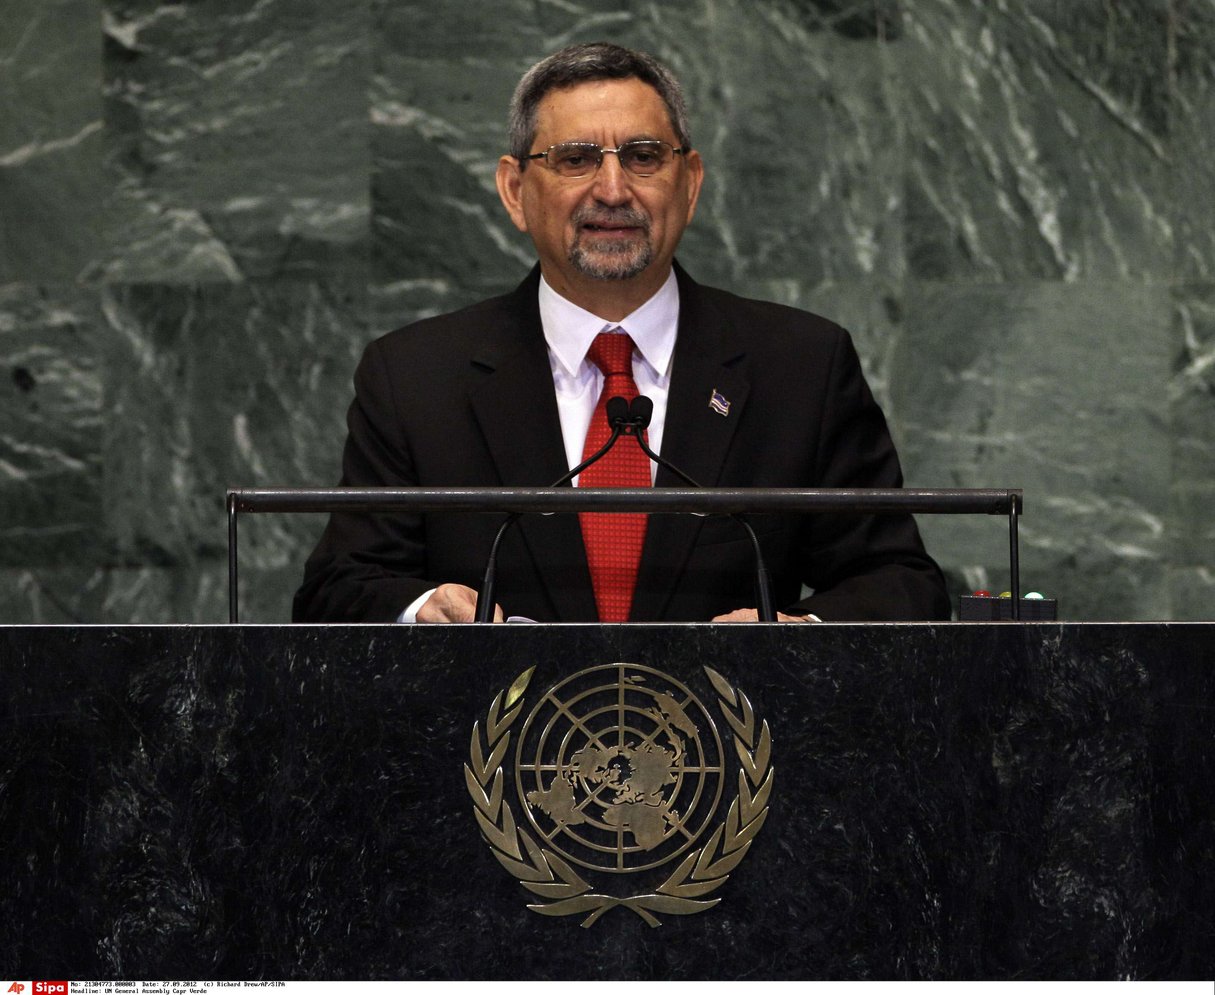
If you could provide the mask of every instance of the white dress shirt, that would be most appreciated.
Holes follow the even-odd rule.
[[[634,340],[633,373],[639,392],[654,401],[654,413],[646,435],[649,447],[660,453],[670,379],[670,370],[679,316],[679,293],[674,271],[655,295],[619,322],[609,322],[561,297],[542,277],[539,290],[539,309],[550,362],[568,466],[572,468],[582,461],[587,430],[602,390],[604,375],[586,356],[596,336],[603,331],[623,331]],[[651,480],[658,468],[651,463]]]
[[[608,322],[562,297],[541,277],[539,291],[539,310],[550,363],[568,468],[572,468],[582,461],[587,431],[602,389],[604,375],[586,355],[599,332],[618,330],[630,334],[636,347],[633,357],[633,373],[639,392],[652,400],[655,409],[646,435],[649,447],[660,454],[670,380],[670,371],[679,318],[679,291],[673,269],[665,283],[651,298],[619,322]],[[416,613],[434,591],[430,590],[410,604],[397,621],[404,623],[416,622]],[[651,462],[651,481],[658,468]]]

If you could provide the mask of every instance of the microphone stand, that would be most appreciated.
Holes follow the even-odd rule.
[[[522,514],[514,511],[506,517],[495,536],[486,564],[486,568],[476,605],[475,623],[492,623],[494,603],[493,597],[496,575],[496,562],[500,543],[508,530]],[[556,488],[571,480],[592,464],[605,456],[618,441],[629,419],[628,402],[622,397],[612,397],[606,403],[606,413],[613,432],[601,448],[550,485],[551,489]]]
[[[641,432],[649,423],[652,417],[653,401],[641,394],[630,403],[629,418],[624,428],[624,433],[635,437],[639,445],[648,458],[671,472],[690,486],[698,489],[703,486],[649,447]],[[756,565],[757,618],[762,622],[776,622],[776,615],[772,600],[769,576],[758,539],[752,527],[742,514],[731,514],[730,517],[745,529],[753,547]]]
[[[653,402],[642,394],[627,403],[623,397],[609,398],[605,410],[613,433],[601,448],[552,484],[553,489],[567,482],[607,454],[623,434],[634,437],[647,457],[660,466],[668,470],[690,486],[701,489],[700,484],[649,447],[642,434],[652,418]],[[494,605],[493,596],[496,579],[496,562],[501,539],[520,516],[518,512],[509,514],[495,535],[487,561],[486,568],[477,602],[475,623],[492,623]],[[757,617],[760,622],[776,622],[776,614],[772,600],[769,576],[758,539],[750,523],[740,514],[731,514],[731,518],[745,529],[753,548],[756,566]]]

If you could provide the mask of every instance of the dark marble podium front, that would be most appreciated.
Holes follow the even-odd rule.
[[[861,626],[13,627],[0,629],[0,976],[91,978],[1210,978],[1215,971],[1215,722],[1215,624],[946,624]],[[704,690],[707,663],[743,690],[772,729],[776,780],[766,825],[707,913],[665,917],[656,929],[622,907],[589,926],[528,911],[529,894],[497,863],[476,821],[463,773],[473,725],[519,673],[535,665],[532,688],[549,688],[569,671],[620,660],[655,667]]]

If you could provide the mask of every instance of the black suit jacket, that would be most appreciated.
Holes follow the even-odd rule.
[[[681,305],[661,454],[705,486],[806,487],[892,487],[901,485],[901,472],[886,423],[864,380],[848,333],[817,315],[700,286],[676,266]],[[394,331],[369,345],[355,374],[356,395],[349,412],[342,480],[343,486],[545,486],[568,470],[537,297],[538,268],[513,293]],[[907,516],[769,515],[751,519],[764,549],[778,607],[835,620],[945,619],[950,611],[940,570],[924,551],[914,521]],[[392,621],[416,597],[443,581],[478,587],[500,514],[438,513],[416,516],[335,514],[311,557],[293,607],[295,621]],[[731,609],[755,606],[753,552],[737,523],[729,519],[654,514],[648,522],[631,621],[703,621]],[[523,517],[501,546],[496,597],[506,612],[545,621],[597,621],[596,612],[577,515]],[[715,391],[730,404],[725,417],[708,404]],[[655,486],[682,486],[667,470],[659,469]],[[803,583],[815,593],[802,601]]]

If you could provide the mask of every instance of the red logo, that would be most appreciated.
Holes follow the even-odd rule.
[[[33,981],[33,991],[34,995],[68,995],[69,991],[69,985],[67,981]]]
[[[19,982],[13,981],[7,990],[8,993],[16,993],[16,995],[21,995],[25,989],[25,985]]]

